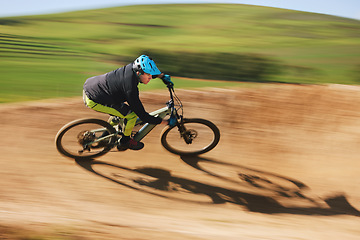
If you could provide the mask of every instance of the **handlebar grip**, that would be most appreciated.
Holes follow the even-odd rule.
[[[174,85],[174,84],[171,80],[171,79],[170,75],[165,74],[161,79],[162,79],[163,83],[169,87],[175,86]]]

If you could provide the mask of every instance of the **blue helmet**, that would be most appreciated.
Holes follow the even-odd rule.
[[[149,74],[153,75],[157,75],[161,74],[161,72],[157,67],[154,61],[149,57],[145,55],[142,55],[136,59],[133,63],[133,70],[136,71],[142,71]]]

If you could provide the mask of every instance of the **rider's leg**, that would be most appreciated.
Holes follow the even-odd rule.
[[[124,127],[124,131],[123,132],[125,136],[130,136],[134,127],[136,123],[136,121],[138,117],[134,112],[130,112],[129,114],[125,116],[126,121],[124,122],[126,122]]]
[[[119,124],[121,124],[121,118],[117,116],[110,116],[108,120],[108,123],[109,121],[110,125],[115,126]]]
[[[127,122],[123,130],[124,136],[120,141],[123,148],[118,150],[124,150],[128,148],[135,150],[139,150],[143,148],[144,144],[140,142],[138,142],[130,138],[131,132],[135,125],[137,119],[137,115],[133,112],[132,112],[130,108],[127,104],[123,103],[119,105],[106,106],[95,102],[88,98],[84,92],[84,101],[86,105],[87,106],[92,109],[96,111],[109,114],[113,116],[117,116],[119,117],[127,120]],[[114,118],[110,118],[110,125]]]
[[[138,142],[132,139],[131,138],[130,136],[135,125],[138,117],[135,113],[131,111],[130,113],[125,116],[126,122],[123,133],[124,135],[122,139],[120,141],[120,146],[117,148],[120,150],[124,150],[128,148],[132,149],[133,150],[139,150],[143,148],[144,146],[144,144],[140,142]]]

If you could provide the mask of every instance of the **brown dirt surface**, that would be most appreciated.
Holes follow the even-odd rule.
[[[169,240],[188,239],[192,240],[245,239],[360,239],[360,233],[360,88],[355,86],[329,85],[325,86],[281,85],[258,85],[253,88],[226,89],[176,90],[183,103],[186,117],[198,117],[210,120],[220,128],[221,138],[219,145],[212,151],[197,157],[182,157],[169,153],[161,146],[159,137],[163,126],[158,126],[143,141],[146,147],[140,151],[111,152],[92,161],[77,161],[64,157],[57,152],[53,141],[57,132],[65,123],[80,118],[95,117],[107,120],[106,115],[92,111],[84,106],[81,98],[64,99],[0,105],[1,134],[0,203],[0,239],[25,239],[31,235],[35,239],[84,239]],[[169,99],[166,91],[141,93],[146,110],[151,111],[160,108]]]

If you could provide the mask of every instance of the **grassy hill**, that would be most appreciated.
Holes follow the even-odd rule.
[[[153,53],[161,58],[170,53],[175,53],[170,61],[160,61],[159,66],[165,72],[173,66],[185,64],[182,59],[189,63],[187,56],[206,56],[197,61],[203,73],[209,69],[206,63],[217,61],[226,67],[226,57],[218,60],[218,56],[231,56],[232,64],[239,67],[248,64],[237,63],[236,60],[249,56],[257,56],[269,63],[274,63],[281,70],[273,74],[266,75],[266,81],[272,81],[296,83],[329,83],[358,84],[360,80],[360,21],[326,15],[257,6],[226,4],[183,4],[179,5],[155,5],[131,6],[57,14],[6,18],[0,18],[0,102],[7,102],[46,98],[80,95],[84,80],[90,76],[110,71],[132,60],[142,52]],[[176,78],[176,86],[181,87],[238,85],[234,82],[207,82]],[[171,72],[180,77],[190,77],[183,72],[176,72],[172,68]],[[159,88],[162,83],[153,81],[149,88]],[[249,65],[247,69],[257,71],[259,65]]]

